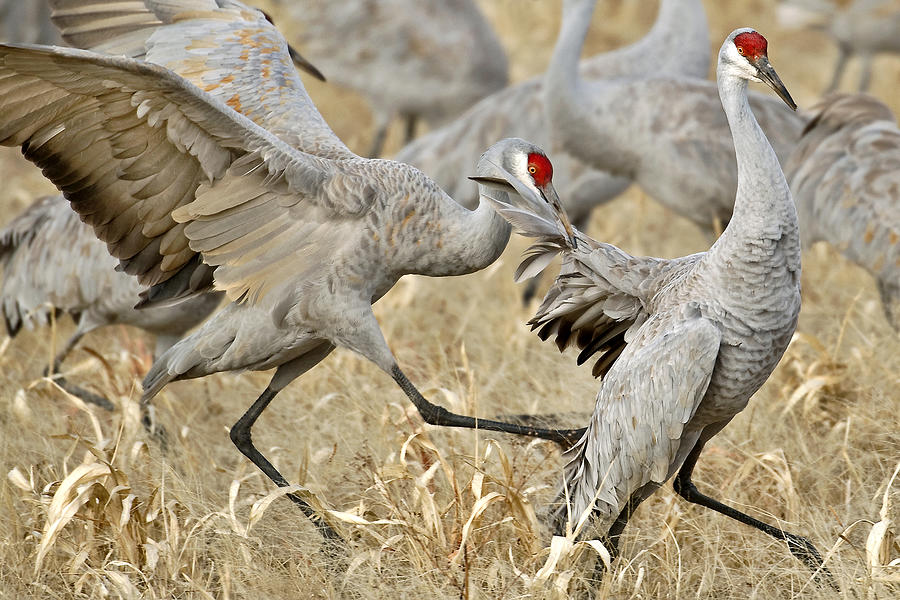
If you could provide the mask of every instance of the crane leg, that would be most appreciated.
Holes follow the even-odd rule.
[[[838,88],[849,57],[849,50],[842,45],[839,45],[839,53],[832,79],[830,83],[823,93],[829,93],[834,91]]]
[[[871,78],[873,57],[869,54],[868,54],[861,57],[861,74],[858,88],[860,92],[866,92],[870,85]]]
[[[641,502],[645,498],[642,496],[632,495],[629,499],[625,506],[616,518],[606,535],[601,538],[602,543],[607,549],[610,555],[610,562],[614,562],[619,555],[619,545],[621,536],[631,516]],[[590,580],[596,582],[601,582],[605,572],[605,564],[601,559],[597,563]]]
[[[440,406],[435,405],[426,400],[396,364],[392,370],[392,376],[416,407],[425,422],[432,425],[451,427],[456,427],[497,431],[518,435],[530,436],[553,441],[565,448],[571,447],[580,439],[586,428],[574,429],[546,429],[523,425],[514,424],[485,419],[479,419],[453,413]]]
[[[404,143],[407,144],[411,142],[415,137],[416,130],[417,124],[417,116],[414,114],[406,114],[405,118]]]
[[[825,565],[821,556],[814,546],[807,538],[786,532],[754,518],[699,492],[691,480],[692,472],[703,447],[703,442],[698,442],[691,451],[673,482],[673,486],[677,494],[689,502],[704,506],[747,525],[755,528],[775,538],[786,542],[791,553],[813,571],[816,579],[820,581],[820,575],[824,575],[825,581],[833,588],[837,590],[837,586],[832,575]]]
[[[59,371],[63,362],[68,354],[80,340],[83,336],[85,332],[77,331],[69,339],[61,350],[54,358],[52,365],[48,365],[43,372],[43,377],[51,377],[56,384],[70,394],[79,398],[88,403],[94,404],[109,411],[113,411],[115,407],[107,398],[93,393],[69,382],[62,376],[56,375]]]
[[[240,452],[253,462],[273,483],[280,487],[286,487],[290,484],[261,452],[254,446],[251,436],[251,429],[254,423],[278,392],[268,386],[255,402],[233,426],[230,431],[230,438]],[[332,543],[343,542],[343,538],[327,523],[323,517],[298,495],[291,493],[286,496],[298,506],[316,527],[325,540]]]
[[[391,121],[393,117],[393,113],[389,111],[374,110],[374,120],[375,130],[372,143],[368,153],[368,157],[375,158],[381,156]]]

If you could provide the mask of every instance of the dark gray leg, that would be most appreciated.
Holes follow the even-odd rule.
[[[849,57],[849,49],[839,44],[839,53],[832,79],[830,83],[823,93],[829,93],[834,91],[838,88]]]
[[[68,354],[80,340],[84,334],[83,332],[77,332],[71,336],[62,349],[55,357],[52,366],[45,367],[43,374],[44,377],[52,377],[53,381],[68,393],[77,397],[88,403],[94,404],[109,411],[113,411],[115,407],[108,399],[93,393],[69,382],[63,377],[58,375],[54,376],[60,369],[63,362]]]
[[[699,492],[691,480],[692,472],[703,447],[703,443],[698,442],[688,456],[673,482],[673,486],[676,492],[687,501],[709,508],[724,515],[755,528],[775,538],[786,542],[791,553],[816,574],[816,579],[820,581],[820,574],[824,576],[825,582],[835,589],[838,589],[831,573],[825,566],[820,554],[809,540],[803,537],[792,534],[767,524]]]
[[[523,425],[519,425],[455,414],[426,400],[407,378],[396,364],[392,370],[392,376],[416,407],[426,423],[433,425],[488,430],[540,438],[556,442],[565,448],[570,447],[576,443],[584,433],[585,428],[552,430]]]
[[[409,144],[415,137],[416,130],[417,124],[417,116],[414,114],[406,114],[405,117],[405,132],[404,143]]]
[[[230,431],[230,438],[243,455],[248,458],[275,484],[280,487],[288,487],[289,483],[271,463],[253,444],[251,437],[251,427],[278,392],[267,387],[254,403],[235,424]],[[306,502],[296,494],[292,493],[286,496],[296,504],[313,523],[326,540],[332,542],[343,542],[341,536]]]

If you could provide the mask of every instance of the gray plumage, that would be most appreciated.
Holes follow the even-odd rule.
[[[898,311],[900,307],[900,179],[900,129],[890,109],[876,98],[861,94],[851,95],[833,94],[820,102],[797,147],[784,167],[803,226],[801,231],[805,247],[819,241],[828,241],[850,260],[866,269],[876,278],[886,315],[893,326],[898,329]]]
[[[296,43],[310,59],[321,68],[330,81],[357,91],[366,98],[373,112],[376,133],[369,156],[380,155],[389,123],[398,116],[412,122],[423,118],[432,128],[446,123],[483,98],[506,86],[508,79],[508,64],[506,54],[495,33],[473,0],[294,0],[282,3],[295,20],[303,24],[303,34]],[[477,158],[477,153],[470,157],[467,166],[471,166]],[[408,135],[413,134],[414,124],[407,124]],[[490,144],[479,147],[479,153]]]
[[[751,29],[739,29],[728,36],[719,53],[718,86],[737,156],[738,180],[733,219],[709,251],[675,259],[636,257],[576,232],[574,245],[546,218],[517,219],[507,206],[494,202],[500,212],[537,239],[516,274],[522,278],[544,267],[555,254],[562,254],[561,272],[530,323],[544,340],[553,337],[561,350],[573,344],[582,350],[577,362],[594,361],[593,373],[603,377],[593,415],[584,437],[565,454],[564,483],[548,517],[553,532],[562,534],[592,510],[603,534],[615,545],[633,508],[681,469],[678,480],[690,486],[690,472],[704,444],[739,413],[777,365],[796,327],[800,304],[800,245],[796,210],[776,155],[754,117],[747,96],[747,81],[766,77],[788,97],[764,55],[745,58],[737,51],[748,35],[761,37]]]
[[[122,55],[154,63],[168,68],[262,126],[288,144],[323,157],[344,158],[355,156],[332,131],[306,93],[281,35],[263,13],[235,0],[128,0],[98,3],[94,0],[49,0],[52,11],[52,20],[67,43],[75,47],[112,55]]]
[[[28,43],[55,44],[59,42],[59,36],[49,19],[49,7],[46,0],[0,0],[0,42],[9,43]]]
[[[522,137],[546,148],[551,147],[551,134],[545,115],[544,89],[548,89],[545,76],[538,76],[507,88],[484,99],[450,124],[423,136],[404,148],[395,156],[396,160],[412,164],[425,172],[453,197],[468,206],[476,205],[478,189],[467,179],[473,161],[483,149],[494,140],[505,137]],[[599,54],[581,62],[580,71],[583,77],[591,80],[644,77],[661,72],[677,75],[702,78],[706,76],[710,63],[707,19],[700,0],[662,0],[656,22],[650,31],[636,43],[607,53]],[[591,209],[616,197],[630,184],[630,180],[590,168],[576,158],[560,154],[554,160],[554,179],[573,222],[584,226]],[[676,42],[680,48],[677,53],[670,50]]]
[[[156,354],[160,355],[189,330],[205,319],[219,305],[221,294],[213,294],[192,298],[171,306],[134,310],[142,288],[135,278],[115,270],[118,261],[109,255],[106,247],[69,207],[63,196],[47,196],[36,201],[0,231],[0,263],[3,267],[0,300],[8,332],[13,337],[24,325],[27,329],[48,324],[54,312],[69,313],[78,321],[77,329],[64,348],[68,350],[86,333],[106,325],[123,324],[138,327],[156,336]]]
[[[592,0],[566,1],[563,23],[545,80],[544,104],[555,147],[560,147],[592,167],[632,180],[654,199],[708,231],[713,231],[715,223],[726,224],[731,217],[737,184],[737,170],[733,145],[725,115],[721,112],[716,83],[691,77],[669,77],[666,70],[658,70],[659,77],[634,80],[590,80],[579,75],[578,60],[589,26],[594,5]],[[795,146],[808,118],[785,108],[778,99],[751,92],[750,103],[756,117],[780,160],[785,160]],[[678,60],[680,44],[691,42],[685,37],[665,48]]]
[[[867,91],[871,81],[873,59],[876,54],[883,53],[900,54],[900,0],[858,0],[840,9],[832,0],[784,0],[778,4],[778,19],[782,26],[823,30],[838,46],[838,56],[832,78],[825,91],[830,92],[838,88],[848,61],[855,56],[860,57],[861,67],[858,91]]]

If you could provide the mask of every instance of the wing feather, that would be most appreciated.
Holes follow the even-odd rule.
[[[623,508],[632,494],[645,485],[660,486],[679,468],[677,456],[683,459],[682,447],[692,447],[695,440],[691,435],[685,436],[685,426],[695,413],[707,390],[718,354],[721,334],[718,328],[689,307],[682,307],[669,313],[657,314],[647,320],[633,342],[628,346],[606,375],[601,385],[591,422],[583,438],[567,452],[563,488],[550,516],[556,532],[563,532],[570,513],[574,522],[593,506],[602,517],[604,532]]]
[[[230,297],[259,299],[266,291],[299,275],[289,267],[292,252],[302,252],[318,240],[340,239],[341,228],[329,229],[333,220],[349,221],[366,216],[378,194],[351,166],[304,154],[164,68],[123,57],[109,57],[79,50],[0,47],[0,114],[17,117],[11,122],[0,119],[3,144],[22,144],[25,157],[37,164],[65,193],[74,208],[120,260],[122,270],[137,275],[143,285],[156,286],[149,296],[159,301],[194,293],[213,284],[213,268],[218,267],[216,286],[228,290]],[[201,219],[219,223],[199,225],[192,231],[190,222]],[[296,246],[278,244],[295,239]],[[74,143],[89,138],[90,145]]]
[[[96,0],[49,0],[53,9],[52,18],[66,41],[73,46],[108,54],[124,55],[165,66],[245,115],[289,144],[309,153],[332,158],[352,158],[353,154],[331,130],[309,97],[296,71],[284,38],[262,12],[234,0],[123,0],[100,3]]]

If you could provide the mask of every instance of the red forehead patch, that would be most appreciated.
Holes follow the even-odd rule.
[[[528,153],[528,171],[537,186],[540,187],[546,186],[552,180],[553,172],[553,168],[548,158],[542,154],[536,153]]]
[[[739,34],[733,40],[735,45],[743,56],[750,58],[757,58],[761,56],[767,56],[767,41],[762,35],[754,31]]]

